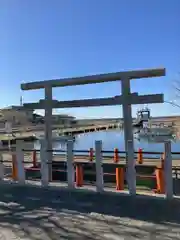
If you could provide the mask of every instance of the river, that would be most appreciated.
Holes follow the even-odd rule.
[[[120,152],[125,150],[124,143],[124,134],[123,130],[112,130],[114,131],[109,131],[91,132],[83,134],[76,136],[76,139],[74,145],[74,149],[79,150],[89,150],[90,147],[94,148],[95,146],[95,141],[98,140],[102,140],[103,148],[103,150],[114,150],[114,148],[118,148]],[[142,139],[138,140],[134,138],[134,148],[136,152],[139,148],[141,148],[145,151],[152,151],[156,152],[160,151],[164,152],[164,143],[159,143]],[[171,139],[172,145],[172,152],[180,152],[180,141],[176,139]],[[65,150],[67,144],[55,142],[53,148],[56,149],[61,150]]]

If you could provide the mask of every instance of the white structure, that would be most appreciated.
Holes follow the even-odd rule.
[[[165,195],[167,199],[173,199],[173,189],[172,168],[171,145],[171,141],[165,142],[165,160],[164,164],[165,184]],[[102,141],[96,141],[95,144],[96,168],[96,191],[100,193],[104,191],[104,186],[102,156]],[[46,188],[49,184],[48,163],[48,157],[46,149],[46,140],[42,140],[41,143],[40,158],[41,156],[41,185]],[[74,177],[73,154],[73,142],[69,141],[67,145],[67,177],[68,189],[71,190],[75,188],[74,181]],[[18,183],[22,184],[26,184],[25,177],[25,173],[23,163],[24,157],[24,153],[23,151],[24,145],[22,141],[18,141],[16,149],[16,159],[18,160],[17,164],[18,168],[17,170],[18,174],[18,180],[17,178]],[[130,195],[136,195],[136,187],[135,170],[129,162],[128,169],[127,178],[129,190]],[[2,181],[4,178],[4,166],[1,160],[0,162],[0,180]],[[128,149],[132,150],[132,142],[128,142]],[[0,152],[0,154],[0,160],[2,157]]]
[[[41,182],[42,186],[47,186],[49,184],[49,180],[51,179],[49,179],[48,170],[48,161],[46,149],[47,141],[46,142],[43,138],[40,142],[41,144],[40,154],[41,164]]]
[[[134,150],[133,139],[132,119],[131,106],[133,104],[140,104],[159,103],[163,103],[163,94],[142,95],[140,96],[136,93],[131,93],[130,84],[130,80],[134,79],[165,76],[165,71],[164,67],[159,69],[149,69],[134,71],[121,72],[88,76],[83,77],[69,78],[63,79],[33,82],[21,84],[21,90],[44,89],[45,91],[45,100],[41,100],[37,103],[32,103],[24,104],[25,107],[29,107],[31,109],[45,109],[45,139],[47,139],[47,149],[52,149],[52,108],[61,108],[84,107],[100,106],[117,105],[122,105],[123,109],[124,125],[125,147],[127,152],[127,156],[128,166],[134,166],[134,152],[128,148],[128,141],[131,141],[131,146]],[[80,85],[100,83],[107,82],[111,82],[114,81],[121,81],[122,95],[109,98],[91,99],[85,99],[69,101],[61,101],[53,100],[52,93],[52,88],[56,87],[60,87]],[[49,165],[49,171],[50,179],[52,172],[51,165]],[[49,151],[48,158],[52,161],[52,155]],[[134,189],[132,189],[132,193],[134,193]]]
[[[165,178],[165,186],[166,196],[169,200],[170,199],[173,197],[173,186],[172,169],[172,162],[171,147],[171,143],[170,141],[166,141],[165,144],[165,160],[164,164]]]
[[[95,144],[95,151],[96,167],[96,188],[97,192],[103,192],[104,188],[103,170],[102,151],[102,141],[96,141]]]
[[[25,145],[22,140],[17,140],[16,143],[16,157],[18,172],[17,170],[18,174],[18,182],[21,184],[25,184],[25,177],[24,162],[24,152],[22,150]]]
[[[75,187],[74,182],[75,180],[74,175],[75,177],[74,164],[74,160],[73,145],[73,141],[68,141],[67,146],[66,160],[67,162],[67,171],[68,169],[67,173],[68,187],[69,189],[73,189]]]

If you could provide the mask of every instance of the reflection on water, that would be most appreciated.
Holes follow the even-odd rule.
[[[166,141],[170,141],[174,142],[178,141],[174,138],[176,137],[170,136],[146,136],[139,138],[140,137],[135,137],[136,140],[140,142],[145,142],[143,141],[150,143],[156,143],[154,142],[158,143],[162,143]]]

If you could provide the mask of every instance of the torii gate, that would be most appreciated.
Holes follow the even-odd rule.
[[[130,79],[136,79],[154,77],[158,77],[165,76],[165,68],[159,68],[155,69],[148,69],[132,71],[128,71],[112,73],[95,75],[81,77],[67,78],[52,80],[41,81],[25,83],[21,84],[21,90],[45,89],[45,99],[40,101],[36,103],[30,103],[24,104],[24,107],[35,109],[45,109],[45,138],[47,142],[47,149],[52,149],[52,108],[62,108],[85,107],[89,107],[115,105],[122,105],[123,109],[124,125],[125,147],[127,154],[127,161],[129,169],[129,176],[134,176],[133,172],[134,166],[133,167],[134,157],[133,130],[132,125],[132,117],[131,104],[137,104],[164,103],[164,94],[138,95],[138,93],[131,93],[130,84]],[[61,87],[70,86],[91,84],[107,82],[112,82],[114,81],[121,81],[122,91],[122,95],[108,98],[84,99],[79,100],[65,101],[61,101],[53,100],[52,93],[52,87]],[[52,168],[51,164],[49,164],[49,176],[51,180]],[[52,154],[50,151],[48,154],[48,159],[51,163],[52,160]],[[132,193],[134,188],[132,185]]]

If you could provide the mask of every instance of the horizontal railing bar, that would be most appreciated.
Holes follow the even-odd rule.
[[[39,169],[39,172],[41,168],[39,167],[36,168],[32,167],[25,167],[25,170],[31,170],[29,171],[34,170],[38,171]],[[176,172],[174,171],[180,171],[180,167],[174,166],[172,167],[172,171]],[[85,165],[90,163],[88,163],[88,162],[84,162]],[[53,171],[57,171],[57,169],[53,169]],[[77,162],[80,164],[83,164],[81,162]],[[65,171],[67,170],[60,169],[60,170]],[[117,163],[114,165],[119,165],[121,164],[117,164]],[[75,167],[76,165],[77,163],[75,163]],[[88,169],[87,171],[89,171]],[[140,173],[139,175],[141,175]],[[125,168],[125,165],[124,166]],[[85,171],[86,173],[86,170]]]
[[[142,154],[151,154],[156,155],[154,154],[159,154],[159,155],[164,153],[165,152],[155,151],[142,151]],[[61,152],[66,153],[66,150],[53,149],[49,149],[45,151],[50,152]],[[73,150],[74,153],[89,153],[90,150]],[[105,153],[112,153],[113,155],[114,151],[112,150],[103,150],[100,152]],[[117,151],[117,153],[122,154],[126,154],[126,151]],[[26,152],[30,152],[34,151],[34,150],[24,149],[22,150]],[[171,154],[177,155],[179,154],[180,156],[180,152],[171,152]],[[136,154],[140,153],[138,151],[134,151],[135,155]],[[40,152],[39,148],[38,150],[35,150],[37,152]],[[95,149],[94,152],[95,154]]]
[[[78,153],[89,153],[90,150],[73,150],[73,152]]]
[[[143,154],[162,154],[165,152],[159,151],[142,151]],[[54,149],[48,149],[45,151],[50,152],[66,152],[66,150]],[[79,150],[80,149],[76,150],[74,148],[73,152],[85,153],[89,153],[90,149],[88,150],[83,150],[85,149]],[[33,151],[40,152],[40,149],[22,149],[22,150],[27,152],[31,151],[29,152]],[[100,152],[105,153],[114,153],[114,150],[103,150]],[[117,153],[121,153],[126,154],[126,151],[117,151]],[[180,154],[180,152],[171,152],[171,154],[176,154],[176,155]],[[134,151],[135,155],[136,154],[140,153],[138,151]],[[95,152],[95,149],[92,150]]]
[[[48,149],[45,151],[50,152],[66,152],[66,150],[52,149]],[[73,150],[74,153],[89,153],[90,150]],[[146,154],[163,154],[163,152],[156,152],[144,151],[141,153]],[[34,152],[32,151],[40,152],[40,150],[39,149],[35,150],[26,149],[22,149],[23,151],[28,152]],[[103,150],[100,152],[105,153],[114,153],[114,151],[112,150]],[[117,151],[117,153],[124,154],[126,154],[126,151]],[[140,153],[138,151],[134,151],[135,155],[136,154]],[[176,151],[175,154],[180,154],[180,152],[177,153]],[[171,153],[174,154],[174,152]],[[95,153],[95,150],[94,151]]]
[[[16,153],[16,149],[2,148],[4,149],[0,148],[0,153],[7,153],[12,154]],[[142,151],[142,154],[146,154],[149,155],[147,154],[156,155],[160,155],[164,154],[164,152],[158,151]],[[54,149],[49,149],[45,151],[49,152],[66,153],[66,150]],[[41,151],[38,149],[22,149],[23,152],[34,152],[38,153]],[[87,150],[81,149],[83,150],[73,150],[74,153],[89,153],[90,151],[91,150]],[[114,154],[114,151],[112,150],[103,150],[100,152],[110,154]],[[172,155],[180,155],[180,152],[171,152]],[[117,151],[117,153],[122,154],[126,154],[126,151]],[[134,154],[138,154],[139,153],[138,151],[134,151]],[[93,152],[95,155],[95,151],[93,148]]]
[[[152,155],[156,154],[160,154],[159,155],[164,153],[162,152],[156,151],[158,152],[154,151],[151,152],[147,151],[142,151],[143,154],[154,154]],[[133,153],[137,154],[140,152],[136,151]]]

